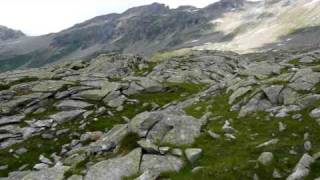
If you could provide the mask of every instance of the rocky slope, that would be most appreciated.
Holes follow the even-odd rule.
[[[0,175],[5,179],[46,179],[50,180],[65,179],[112,180],[131,179],[216,179],[314,179],[320,176],[319,112],[320,92],[320,50],[303,52],[273,51],[266,53],[239,54],[231,52],[180,50],[159,54],[148,59],[120,54],[103,54],[89,61],[76,61],[48,66],[43,68],[9,72],[0,74],[0,158]]]
[[[14,30],[0,25],[0,43],[4,41],[17,39],[24,36],[26,35],[20,31]]]
[[[202,8],[197,8],[190,6],[183,6],[176,9],[171,9],[165,5],[156,3],[130,9],[120,14],[111,14],[100,16],[78,24],[58,33],[34,37],[20,38],[0,45],[0,71],[4,71],[29,67],[39,67],[56,62],[91,57],[102,52],[118,51],[126,53],[131,53],[149,56],[160,51],[187,48],[218,50],[230,50],[240,52],[264,51],[268,49],[278,49],[316,47],[319,43],[319,39],[314,37],[319,36],[320,12],[320,1],[314,0],[284,0],[264,1],[222,0]]]

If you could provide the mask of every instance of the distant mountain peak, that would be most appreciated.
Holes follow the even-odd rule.
[[[17,39],[21,37],[26,36],[24,33],[18,30],[11,29],[5,26],[1,25],[0,26],[0,41],[4,41],[13,39]]]

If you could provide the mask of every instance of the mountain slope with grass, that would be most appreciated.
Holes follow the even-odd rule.
[[[4,71],[16,69],[24,69],[32,67],[40,67],[50,64],[78,59],[90,59],[101,53],[114,52],[120,52],[128,54],[138,54],[149,57],[158,52],[169,51],[184,48],[231,51],[242,53],[261,51],[266,51],[272,49],[296,49],[307,48],[311,49],[320,45],[318,40],[320,19],[320,2],[316,0],[286,0],[264,1],[226,0],[222,0],[202,8],[198,8],[190,6],[182,6],[173,10],[163,4],[155,3],[149,5],[132,8],[120,14],[111,14],[99,16],[76,25],[60,32],[36,37],[25,37],[11,40],[0,45],[0,71]]]
[[[146,179],[151,180],[162,179],[183,180],[204,179],[315,179],[320,177],[319,113],[320,93],[320,50],[304,51],[271,51],[263,53],[238,54],[233,52],[187,50],[183,49],[155,55],[149,58],[112,53],[100,55],[88,61],[78,60],[35,69],[12,71],[0,74],[0,158],[0,176],[6,179],[86,179],[108,179],[112,180],[125,179]]]

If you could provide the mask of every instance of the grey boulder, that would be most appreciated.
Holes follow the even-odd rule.
[[[125,156],[107,160],[106,161],[102,161],[90,167],[84,179],[87,180],[121,180],[122,178],[131,176],[137,173],[138,173],[139,169],[141,154],[142,156],[141,148],[137,148]]]

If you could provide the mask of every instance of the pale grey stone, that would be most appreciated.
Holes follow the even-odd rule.
[[[122,178],[131,176],[137,173],[138,173],[139,169],[141,154],[142,156],[141,148],[139,148],[134,150],[125,156],[102,161],[90,167],[84,179],[87,180],[121,180]]]
[[[142,164],[141,162],[140,172],[144,172],[148,170],[154,172],[158,173],[165,172],[171,172],[169,171],[178,172],[183,166],[184,162],[179,158],[174,156],[168,155],[163,156],[161,155],[156,155],[145,154],[142,158]]]
[[[274,158],[273,154],[270,152],[264,152],[259,156],[258,161],[258,162],[265,166],[267,166],[271,164]]]
[[[185,154],[188,160],[192,163],[194,163],[202,154],[202,149],[196,148],[189,148],[185,150]]]

